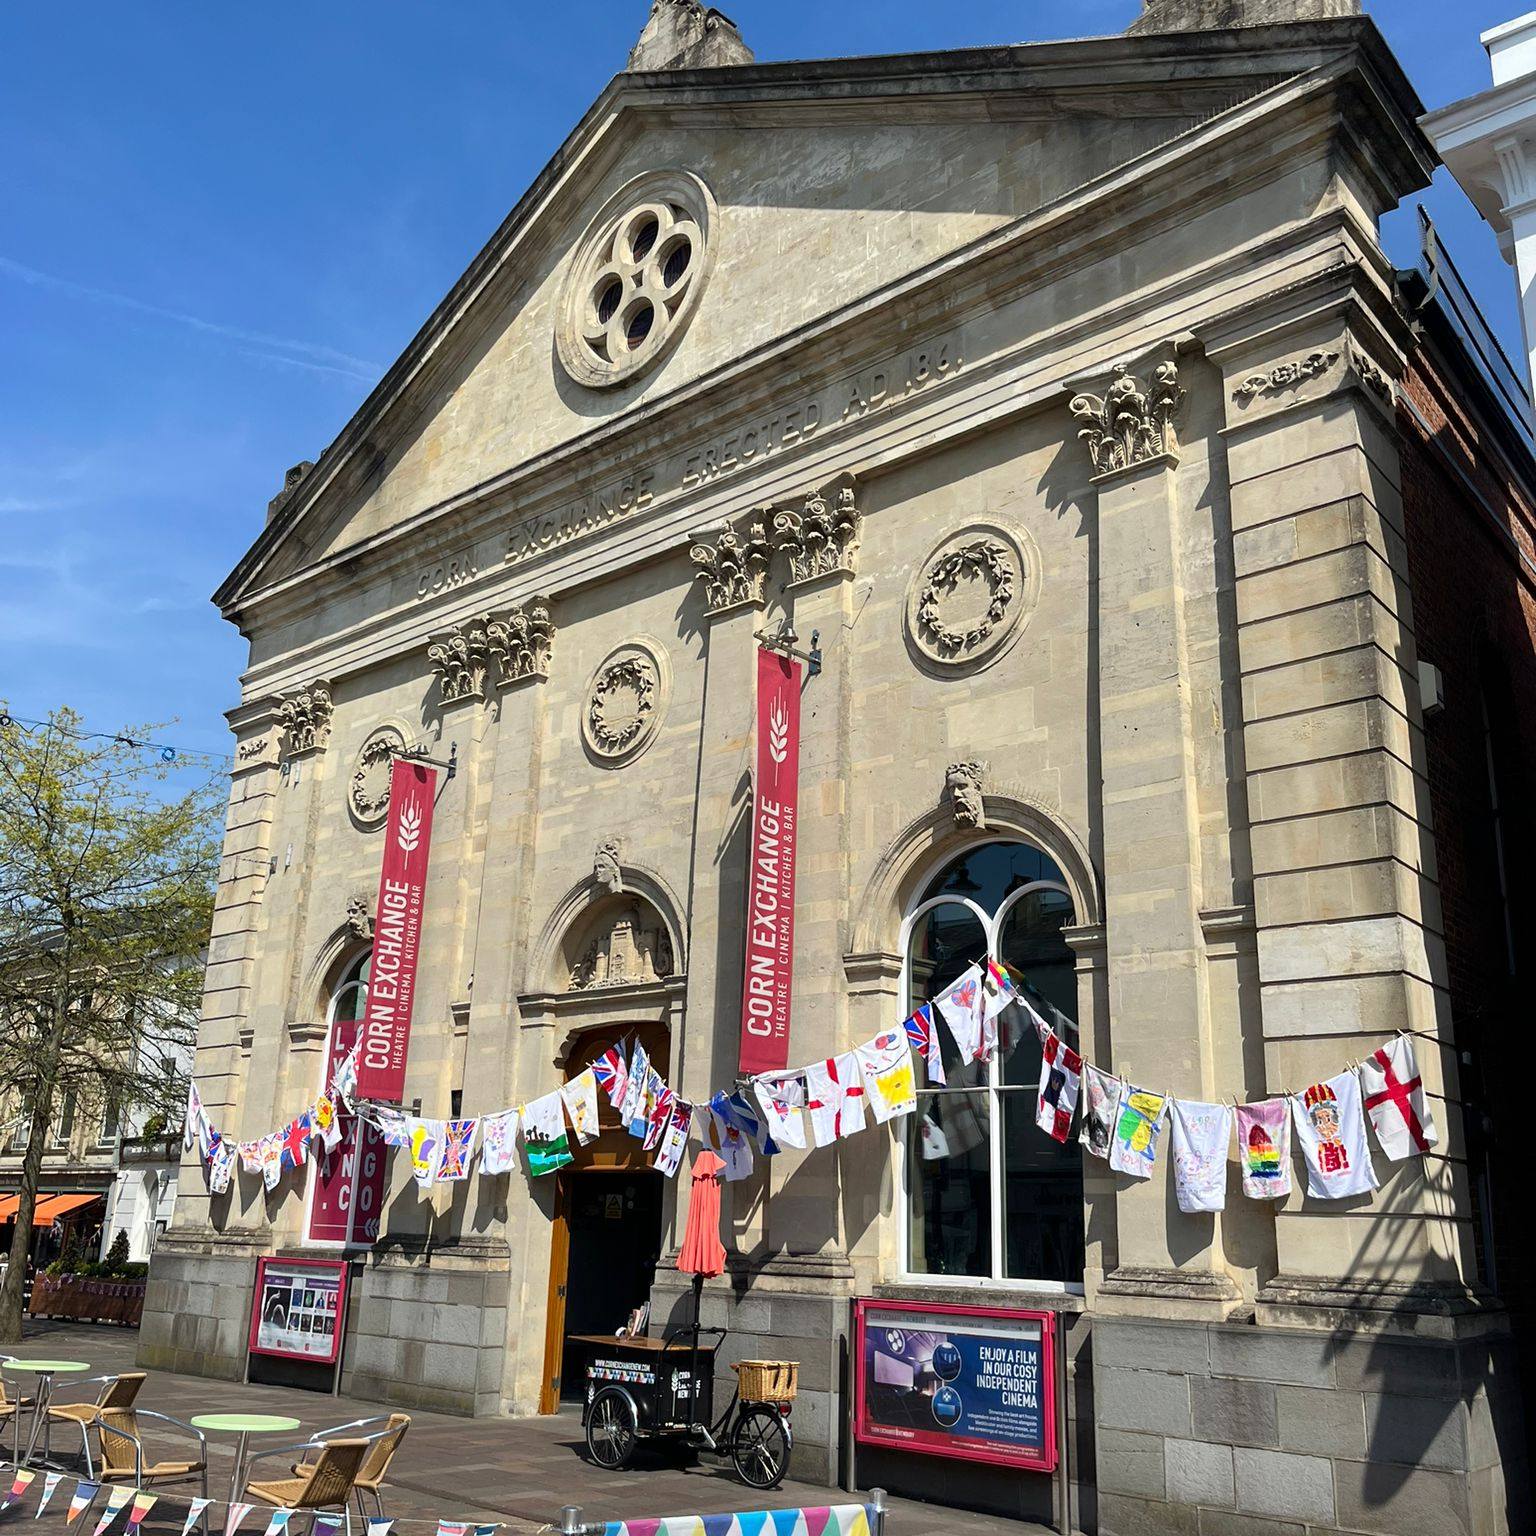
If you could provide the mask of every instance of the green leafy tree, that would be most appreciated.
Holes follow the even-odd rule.
[[[129,1262],[130,1246],[126,1230],[119,1228],[109,1248],[104,1262],[108,1272],[114,1274],[121,1273]]]
[[[21,1338],[23,1283],[45,1144],[56,1106],[65,1094],[115,1107],[121,1116],[144,1108],[181,1124],[187,1083],[180,1067],[193,1047],[213,900],[225,786],[221,777],[185,787],[181,762],[164,763],[128,738],[86,738],[79,715],[61,708],[43,726],[25,728],[0,711],[0,1105],[27,1137],[9,1266],[0,1289],[0,1344]]]

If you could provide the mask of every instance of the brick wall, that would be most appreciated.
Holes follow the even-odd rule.
[[[1485,1271],[1514,1315],[1528,1381],[1536,1381],[1536,1263],[1525,1181],[1530,1115],[1528,1100],[1536,1059],[1530,1020],[1536,906],[1530,877],[1536,861],[1529,791],[1536,780],[1536,497],[1529,466],[1516,470],[1520,449],[1469,406],[1469,391],[1449,381],[1432,344],[1418,350],[1405,380],[1400,411],[1403,496],[1419,655],[1443,676],[1445,708],[1426,720],[1426,753],[1457,1045],[1462,1055],[1462,1091],[1468,1105],[1469,1161],[1485,1175],[1479,1191]],[[1500,864],[1490,785],[1490,753],[1502,803],[1503,868],[1509,895],[1507,915],[1500,891]],[[1514,936],[1515,965],[1512,973],[1508,933]]]

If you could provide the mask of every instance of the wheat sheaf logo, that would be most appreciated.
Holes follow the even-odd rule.
[[[783,765],[787,759],[789,730],[787,711],[783,701],[775,701],[769,711],[769,754],[776,765]]]
[[[418,801],[412,800],[403,808],[397,831],[397,844],[403,855],[408,857],[417,849],[421,838],[422,814]]]

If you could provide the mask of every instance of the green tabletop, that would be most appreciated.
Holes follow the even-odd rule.
[[[82,1372],[91,1369],[88,1363],[65,1360],[33,1360],[14,1358],[3,1362],[3,1369],[7,1370],[42,1374]]]
[[[242,1433],[259,1433],[293,1431],[300,1427],[300,1419],[281,1416],[257,1414],[211,1414],[193,1417],[188,1421],[195,1427],[202,1430]]]

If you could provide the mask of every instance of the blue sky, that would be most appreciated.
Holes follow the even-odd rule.
[[[180,716],[170,739],[223,753],[245,646],[207,599],[257,532],[286,465],[319,455],[623,60],[646,15],[646,0],[567,0],[549,8],[517,0],[334,0],[252,6],[159,0],[150,5],[6,6],[0,24],[0,532],[0,697],[21,717],[70,703],[101,728]],[[974,0],[960,7],[915,0],[735,0],[727,5],[762,60],[943,48],[1119,31],[1138,10],[1137,0]],[[1516,5],[1382,0],[1370,6],[1430,107],[1485,88],[1489,77],[1477,33],[1517,13]],[[1512,279],[1486,230],[1444,171],[1427,201],[1510,354],[1521,355]],[[1410,213],[1396,214],[1387,235],[1393,256],[1410,263],[1417,239]]]

